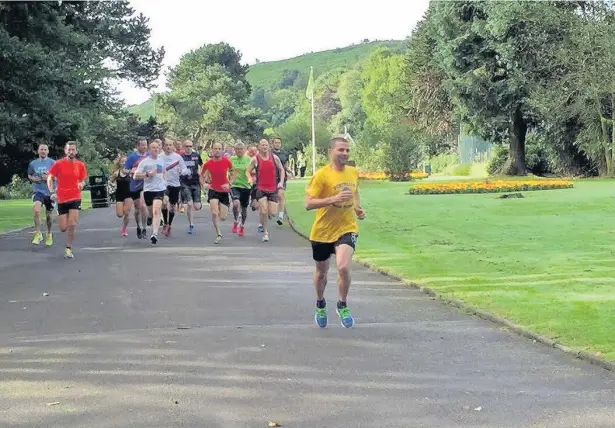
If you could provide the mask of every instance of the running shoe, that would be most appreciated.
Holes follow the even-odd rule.
[[[354,326],[354,319],[352,316],[348,307],[344,307],[340,309],[335,310],[340,318],[342,326],[346,328],[349,328]]]
[[[74,255],[71,248],[65,248],[64,257],[64,258],[69,259],[73,259],[74,257]]]
[[[123,227],[121,230],[121,236],[126,237],[124,236],[128,236],[128,233],[126,227]]]
[[[222,243],[223,237],[220,235],[218,235],[215,241],[215,244],[219,244]]]
[[[195,227],[194,225],[190,225],[188,229],[188,234],[194,234],[195,232]]]
[[[166,236],[168,237],[169,235],[169,226],[167,225],[163,225],[163,227],[161,233]]]
[[[262,239],[263,242],[269,242],[269,237],[268,233],[265,233]]]
[[[45,242],[44,240],[45,246],[49,247],[53,245],[53,238],[52,233],[48,233],[45,238]]]
[[[43,236],[41,232],[39,231],[40,232],[35,232],[33,237],[32,244],[37,245],[41,244],[42,241],[43,243]]]
[[[245,234],[245,230],[243,225],[241,225],[238,230],[238,236],[243,237]]]
[[[142,238],[142,233],[141,228],[137,227],[137,238],[140,239]]]
[[[156,243],[157,245],[158,240],[157,236],[154,234],[152,234],[150,238],[151,243],[155,245]]]
[[[315,317],[315,321],[317,325],[321,328],[325,328],[327,325],[328,320],[326,307],[324,308],[316,308]]]
[[[235,222],[234,221],[232,229],[232,233],[236,234],[237,232],[238,234],[238,224],[239,223]]]
[[[264,231],[264,229],[262,225],[260,223],[258,227],[258,232],[261,233],[265,232]]]
[[[153,218],[152,217],[148,217],[147,220],[147,226],[151,226],[153,221]]]

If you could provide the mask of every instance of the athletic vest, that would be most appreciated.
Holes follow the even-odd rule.
[[[256,155],[257,159],[257,189],[266,192],[275,192],[277,189],[276,176],[276,172],[277,168],[274,161],[272,153],[269,153],[269,159],[265,160],[258,154]]]

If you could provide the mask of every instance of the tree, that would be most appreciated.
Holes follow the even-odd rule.
[[[332,118],[330,128],[333,133],[338,133],[345,129],[353,135],[357,135],[362,132],[364,123],[366,119],[366,114],[361,101],[361,93],[363,89],[363,83],[361,79],[361,72],[357,67],[346,72],[340,76],[337,92],[341,111]]]
[[[3,53],[0,62],[0,124],[1,167],[0,183],[5,182],[15,172],[23,173],[37,142],[51,143],[52,154],[69,139],[82,139],[88,120],[99,115],[117,115],[121,108],[109,83],[112,79],[127,79],[142,87],[149,87],[158,75],[164,50],[153,50],[148,42],[150,30],[143,15],[135,16],[127,1],[108,2],[5,2],[0,5],[0,49]]]
[[[167,83],[170,91],[157,97],[160,107],[160,117],[175,135],[190,138],[196,141],[209,143],[222,138],[258,138],[262,131],[260,110],[250,104],[251,88],[245,77],[248,67],[240,64],[241,54],[229,45],[224,43],[205,45],[184,55],[177,66],[169,72]]]
[[[397,122],[403,115],[405,110],[406,99],[401,88],[403,61],[403,56],[393,54],[388,48],[378,48],[366,58],[361,75],[363,87],[361,93],[362,105],[366,115],[366,120],[383,133],[393,124]]]
[[[555,71],[541,56],[543,52],[549,59],[548,48],[561,40],[562,34],[560,10],[554,2],[522,2],[455,1],[433,3],[429,24],[432,39],[436,41],[436,57],[438,66],[446,75],[445,84],[456,107],[455,112],[458,119],[469,124],[471,129],[487,140],[494,142],[509,142],[509,158],[504,172],[511,175],[522,175],[526,173],[525,162],[525,140],[528,129],[536,124],[537,119],[528,102],[531,93],[539,81]]]
[[[613,128],[615,117],[615,80],[612,76],[612,71],[615,66],[615,11],[610,3],[600,2],[578,4],[575,9],[570,8],[562,11],[568,19],[566,36],[560,44],[550,46],[554,63],[559,71],[557,75],[543,81],[533,94],[532,104],[544,120],[543,131],[551,137],[557,148],[557,153],[570,170],[570,160],[575,160],[574,166],[583,166],[586,173],[594,167],[602,174],[611,176],[615,175],[615,135]]]
[[[444,84],[447,75],[439,66],[435,58],[437,44],[430,30],[429,22],[433,8],[429,8],[422,20],[416,26],[408,42],[402,73],[402,86],[406,96],[407,116],[411,123],[426,133],[431,134],[435,140],[445,140],[458,130],[453,115],[453,103]]]

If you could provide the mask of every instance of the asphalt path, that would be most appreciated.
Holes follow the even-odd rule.
[[[443,427],[450,428],[507,427],[592,428],[615,427],[615,375],[605,370],[513,334],[489,322],[474,318],[362,267],[353,266],[353,283],[348,302],[357,322],[353,329],[342,328],[335,313],[335,273],[331,272],[327,294],[330,321],[326,330],[315,327],[310,246],[287,227],[272,226],[270,243],[261,243],[252,212],[245,238],[230,234],[230,221],[224,222],[225,241],[216,246],[207,208],[197,215],[197,234],[188,236],[186,216],[177,215],[173,235],[154,246],[147,240],[137,240],[132,227],[128,238],[119,236],[119,222],[110,208],[85,211],[78,227],[74,260],[63,260],[63,236],[56,231],[54,248],[33,247],[29,231],[0,236],[0,427],[126,427],[143,428],[266,427],[271,420],[285,427]]]

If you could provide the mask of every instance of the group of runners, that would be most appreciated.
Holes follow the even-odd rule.
[[[216,237],[215,243],[222,242],[221,222],[228,214],[231,203],[234,219],[232,232],[244,237],[248,207],[259,211],[259,228],[264,243],[269,241],[268,221],[277,217],[278,224],[283,224],[283,206],[287,179],[290,174],[285,165],[289,156],[281,150],[279,138],[272,141],[272,150],[267,139],[260,140],[257,147],[247,148],[241,141],[234,144],[234,154],[225,157],[221,143],[214,143],[209,160],[204,162],[188,139],[179,149],[173,140],[163,141],[156,139],[149,143],[145,140],[139,140],[133,153],[118,158],[111,179],[117,183],[116,200],[116,215],[122,219],[121,235],[126,236],[131,212],[133,205],[138,239],[146,238],[146,227],[151,226],[150,242],[157,244],[160,226],[164,235],[169,236],[176,211],[180,204],[185,204],[189,224],[188,233],[195,233],[193,212],[201,209],[201,188],[206,190]],[[323,329],[328,323],[327,306],[324,296],[331,255],[335,253],[338,275],[338,294],[336,311],[344,328],[353,327],[354,321],[346,302],[350,286],[350,269],[358,235],[358,220],[366,217],[360,203],[357,170],[348,164],[350,150],[349,143],[344,137],[334,137],[329,144],[330,163],[314,173],[305,189],[305,209],[317,211],[310,235],[312,257],[315,263],[314,282],[316,296],[315,323]],[[66,157],[57,161],[50,159],[48,145],[42,144],[38,147],[38,158],[29,163],[28,176],[33,184],[34,235],[32,244],[53,246],[52,225],[52,212],[57,201],[58,224],[60,231],[66,232],[65,258],[74,258],[72,246],[81,207],[81,192],[85,186],[88,174],[84,163],[76,159],[77,143],[69,140],[64,147]],[[44,238],[41,232],[40,214],[45,206],[47,231]]]
[[[220,244],[223,239],[221,224],[232,210],[234,218],[232,232],[244,237],[249,205],[259,212],[259,229],[263,242],[269,242],[268,220],[277,216],[277,223],[283,225],[283,198],[289,172],[280,155],[287,161],[288,156],[280,147],[279,139],[274,139],[273,144],[280,156],[271,151],[269,141],[263,138],[256,147],[247,148],[240,140],[234,145],[232,154],[225,154],[222,143],[214,143],[208,160],[204,162],[200,154],[194,151],[193,142],[188,140],[178,145],[175,141],[155,139],[149,143],[149,149],[146,140],[139,141],[135,151],[126,158],[120,157],[116,164],[117,168],[111,175],[111,179],[117,183],[116,198],[116,214],[122,218],[122,235],[126,236],[130,213],[133,206],[138,238],[146,238],[146,227],[151,225],[152,230],[149,238],[154,245],[158,242],[158,233],[161,225],[163,235],[170,236],[175,213],[184,205],[188,220],[188,234],[195,234],[194,212],[202,209],[202,189],[205,193],[212,217],[212,223],[216,234],[215,243]]]

